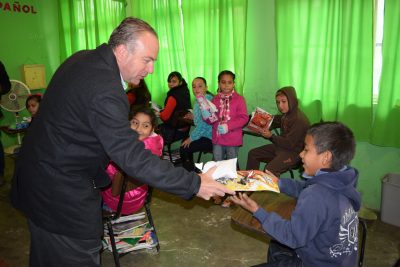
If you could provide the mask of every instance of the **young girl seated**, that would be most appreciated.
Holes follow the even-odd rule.
[[[194,105],[193,113],[189,112],[184,118],[193,120],[195,126],[194,130],[190,133],[189,137],[184,140],[181,145],[180,150],[180,154],[182,161],[183,166],[186,170],[191,171],[195,170],[193,159],[193,153],[201,151],[204,152],[212,151],[213,147],[211,139],[212,135],[212,129],[210,125],[203,121],[200,108],[197,100]],[[207,85],[206,80],[202,77],[196,77],[192,83],[193,94],[196,96],[200,95],[205,97],[206,99],[210,100],[214,97],[207,91]]]
[[[30,122],[32,122],[38,111],[42,97],[42,95],[38,93],[39,94],[35,94],[29,95],[27,99],[26,100],[26,109],[27,109],[31,116],[32,117],[27,120]]]
[[[131,123],[131,128],[139,134],[138,139],[144,142],[145,148],[151,151],[154,155],[161,156],[163,147],[163,141],[162,137],[154,132],[156,125],[156,116],[152,109],[142,106],[131,110],[129,118]],[[111,186],[102,191],[103,200],[105,209],[111,211],[116,211],[123,182],[123,174],[113,162],[110,162],[106,170],[112,181]],[[122,207],[121,214],[126,215],[131,214],[143,207],[147,194],[148,186],[135,181],[134,183],[130,178],[127,184],[124,200],[124,204]]]
[[[169,74],[167,79],[169,90],[166,98],[164,104],[164,109],[159,113],[160,119],[164,122],[159,126],[162,137],[167,144],[171,143],[175,141],[183,139],[187,137],[190,125],[181,121],[182,116],[187,113],[188,109],[192,109],[190,98],[190,93],[185,80],[179,72],[175,71]]]

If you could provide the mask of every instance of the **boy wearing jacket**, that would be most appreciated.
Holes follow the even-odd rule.
[[[358,171],[348,165],[355,154],[355,141],[352,131],[344,125],[338,122],[325,122],[312,125],[307,132],[305,139],[305,146],[300,155],[304,169],[304,176],[308,176],[309,180],[299,181],[291,179],[280,179],[279,183],[280,191],[297,199],[297,204],[289,220],[285,220],[275,213],[267,211],[260,207],[246,195],[241,193],[237,196],[231,198],[233,202],[252,212],[254,217],[258,219],[267,233],[276,240],[270,242],[268,257],[268,263],[258,266],[278,266],[278,264],[287,264],[287,266],[355,266],[358,254],[358,217],[357,212],[360,208],[361,200],[360,194],[356,190]]]

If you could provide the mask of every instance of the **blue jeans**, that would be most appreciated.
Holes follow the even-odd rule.
[[[215,145],[214,143],[213,148],[213,152],[214,160],[217,161],[226,160],[236,158],[238,157],[239,146],[227,146]]]

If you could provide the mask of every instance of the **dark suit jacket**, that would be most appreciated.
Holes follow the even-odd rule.
[[[16,170],[12,190],[12,199],[15,206],[20,209],[38,226],[52,232],[82,239],[99,238],[102,234],[101,211],[101,198],[98,187],[107,185],[109,181],[104,170],[110,158],[128,174],[149,185],[188,199],[198,192],[201,180],[197,174],[187,172],[182,168],[175,168],[167,161],[162,161],[144,148],[143,142],[138,141],[136,133],[130,128],[128,117],[129,107],[114,54],[108,45],[103,44],[94,50],[81,51],[73,55],[62,64],[54,75],[43,98],[39,111],[26,136],[19,156],[16,163]]]
[[[7,93],[10,91],[11,85],[9,77],[6,71],[5,67],[1,61],[0,62],[0,95],[2,95]]]

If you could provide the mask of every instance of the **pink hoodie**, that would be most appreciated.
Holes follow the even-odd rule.
[[[220,119],[217,111],[218,121],[212,122],[209,120],[205,120],[207,123],[212,125],[212,143],[217,145],[226,146],[241,146],[243,143],[243,136],[242,129],[246,124],[249,118],[247,112],[246,104],[244,98],[240,95],[233,91],[231,102],[230,100],[230,119],[227,123],[228,129],[228,133],[224,134],[219,134],[217,130],[219,123],[220,125],[221,117]],[[213,102],[219,111],[221,109],[220,102],[221,97],[218,93],[212,100],[212,104]]]
[[[123,205],[121,212],[124,215],[132,214],[142,208],[144,204],[147,195],[148,187],[146,184],[144,184],[130,191],[125,192]],[[163,148],[163,140],[161,136],[154,133],[143,140],[146,149],[150,150],[154,155],[161,156]],[[111,185],[101,192],[104,201],[106,205],[110,207],[112,210],[116,211],[118,204],[119,200],[119,196],[112,196]],[[107,167],[106,171],[112,181],[115,175],[118,171],[117,166],[111,161]]]

